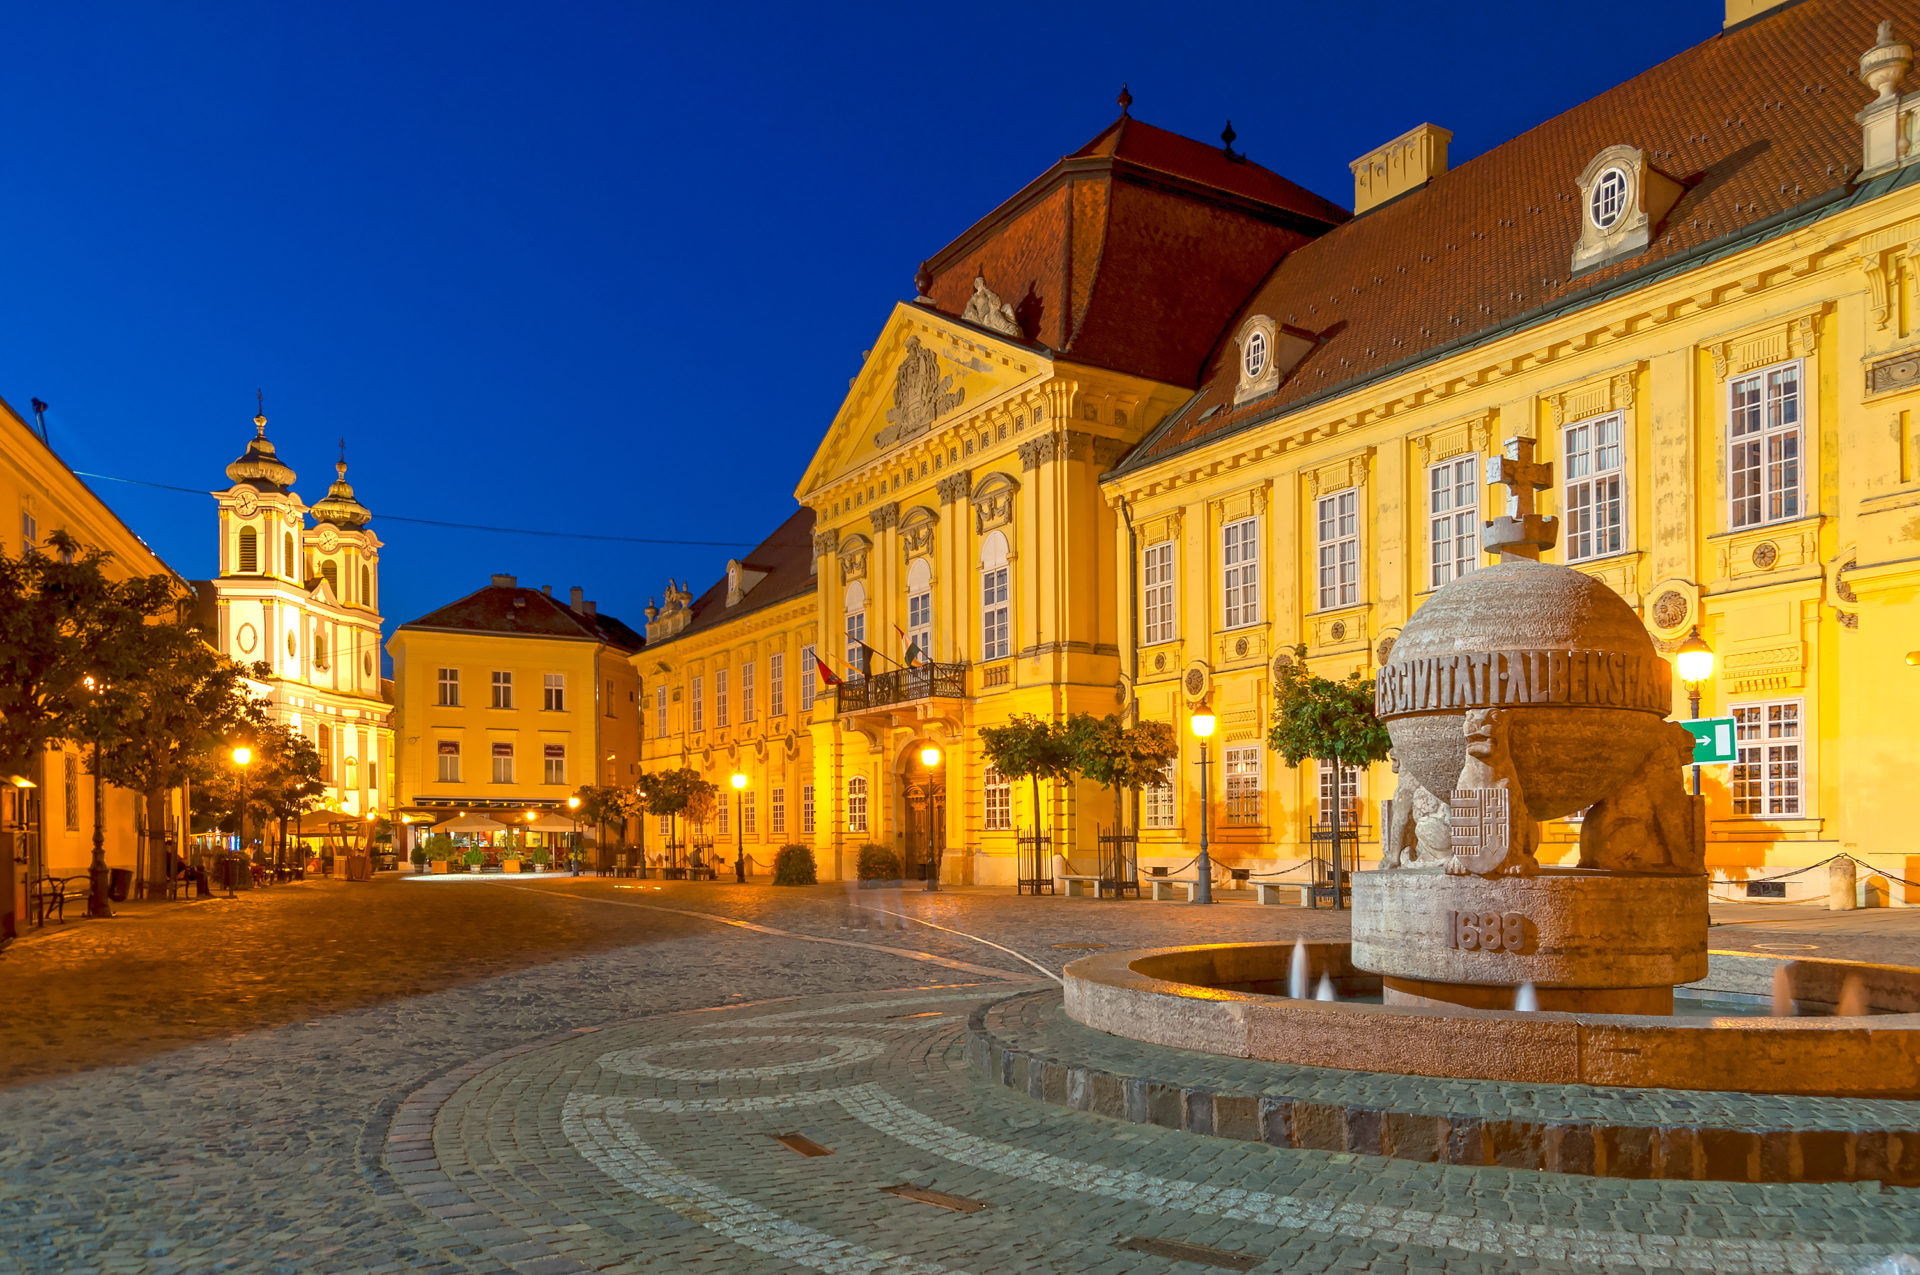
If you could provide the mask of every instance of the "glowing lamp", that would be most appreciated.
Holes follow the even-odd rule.
[[[1908,653],[1905,658],[1906,664],[1910,666],[1920,666],[1920,650],[1916,650]]]
[[[567,803],[570,809],[577,809],[580,804],[580,799],[576,796],[570,796]]]
[[[1678,650],[1676,662],[1681,678],[1687,683],[1701,683],[1711,678],[1714,664],[1714,656],[1710,647],[1704,642],[1696,626]]]
[[[1195,737],[1203,740],[1208,739],[1214,734],[1216,723],[1216,716],[1210,711],[1201,711],[1190,715],[1190,730]]]
[[[6,781],[18,789],[30,789],[38,786],[31,780],[23,775],[17,774],[6,775]]]
[[[247,766],[252,761],[252,750],[244,745],[232,749],[232,758],[236,765],[243,767]]]
[[[743,789],[747,784],[747,777],[742,773],[736,772],[731,775],[730,783],[736,790]]]
[[[921,759],[924,765],[929,769],[939,766],[941,759],[941,751],[938,747],[930,745],[921,750]]]

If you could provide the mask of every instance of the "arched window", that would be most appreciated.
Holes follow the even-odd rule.
[[[848,831],[865,834],[868,830],[868,780],[863,776],[855,776],[849,780],[847,790],[847,805]]]
[[[359,601],[364,605],[371,606],[370,569],[363,565],[360,570],[360,588]]]
[[[905,662],[911,665],[931,662],[931,565],[927,558],[915,558],[909,563],[907,573],[907,621],[909,652]]]
[[[322,574],[337,598],[339,595],[338,569],[335,562],[329,561],[322,565]]]
[[[242,573],[255,573],[259,570],[258,551],[258,538],[256,530],[250,526],[240,529],[238,541],[238,570]]]
[[[1004,658],[1010,653],[1010,601],[1008,554],[1006,540],[1000,531],[993,531],[983,542],[981,552],[981,660],[986,661]]]
[[[850,675],[865,675],[869,672],[865,650],[865,592],[863,583],[856,581],[848,586],[845,597],[845,618],[846,662]]]
[[[324,632],[316,631],[313,644],[314,656],[314,661],[317,668],[324,669],[328,667],[327,660],[327,646]]]
[[[299,579],[299,566],[296,558],[294,539],[289,531],[283,538],[283,552],[282,573],[290,578]]]

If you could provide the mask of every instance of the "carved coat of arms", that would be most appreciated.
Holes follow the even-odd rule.
[[[908,337],[903,359],[897,371],[893,397],[894,405],[885,415],[889,425],[875,436],[875,445],[884,447],[927,431],[938,417],[960,405],[965,395],[965,388],[952,388],[952,374],[942,375],[937,356],[916,337]]]

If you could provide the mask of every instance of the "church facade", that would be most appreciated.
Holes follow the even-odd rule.
[[[197,585],[204,627],[220,651],[243,666],[263,662],[270,670],[256,688],[272,720],[304,734],[319,750],[325,784],[323,810],[352,816],[383,815],[389,811],[393,771],[393,706],[381,659],[379,592],[380,541],[369,525],[373,516],[347,484],[344,450],[328,493],[309,508],[293,488],[297,474],[278,457],[261,413],[244,452],[225,469],[231,486],[212,493],[218,504],[219,575]]]

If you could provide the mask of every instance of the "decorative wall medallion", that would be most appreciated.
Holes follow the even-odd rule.
[[[1184,684],[1186,690],[1189,695],[1197,698],[1205,691],[1206,681],[1204,672],[1198,668],[1190,668],[1185,675]]]
[[[1235,643],[1234,650],[1235,656],[1244,658],[1247,654],[1249,649],[1249,642],[1244,636],[1237,639]]]
[[[1329,635],[1332,641],[1340,641],[1345,640],[1347,633],[1347,626],[1345,620],[1334,620],[1329,628]]]
[[[1778,548],[1773,541],[1762,541],[1753,547],[1751,553],[1751,561],[1755,567],[1764,570],[1772,567],[1778,559]]]
[[[296,654],[296,642],[295,635],[290,631],[287,636],[287,653],[291,657]]]
[[[1878,393],[1920,384],[1920,355],[1910,354],[1873,365],[1869,373],[1869,393]]]
[[[1276,677],[1281,676],[1283,671],[1293,665],[1294,661],[1292,655],[1284,653],[1275,657],[1273,661],[1273,669]]]
[[[965,396],[964,388],[952,388],[952,374],[942,375],[937,356],[915,336],[908,338],[903,359],[897,371],[893,396],[894,406],[885,414],[889,425],[875,436],[875,445],[884,447],[926,432],[937,418],[961,404]]]
[[[1670,629],[1678,627],[1687,617],[1688,605],[1686,598],[1679,591],[1669,590],[1660,595],[1653,604],[1651,614],[1656,626],[1662,629]]]
[[[249,623],[243,623],[239,628],[236,634],[236,643],[239,650],[245,654],[251,654],[255,649],[258,638],[257,630]]]
[[[1380,639],[1376,648],[1377,662],[1383,666],[1388,663],[1395,644],[1395,636],[1389,635]]]
[[[363,655],[363,673],[368,676],[371,676],[373,669],[373,661],[371,653],[367,653]]]
[[[1153,666],[1156,672],[1163,672],[1167,666],[1168,660],[1165,652],[1161,652],[1154,655]]]

